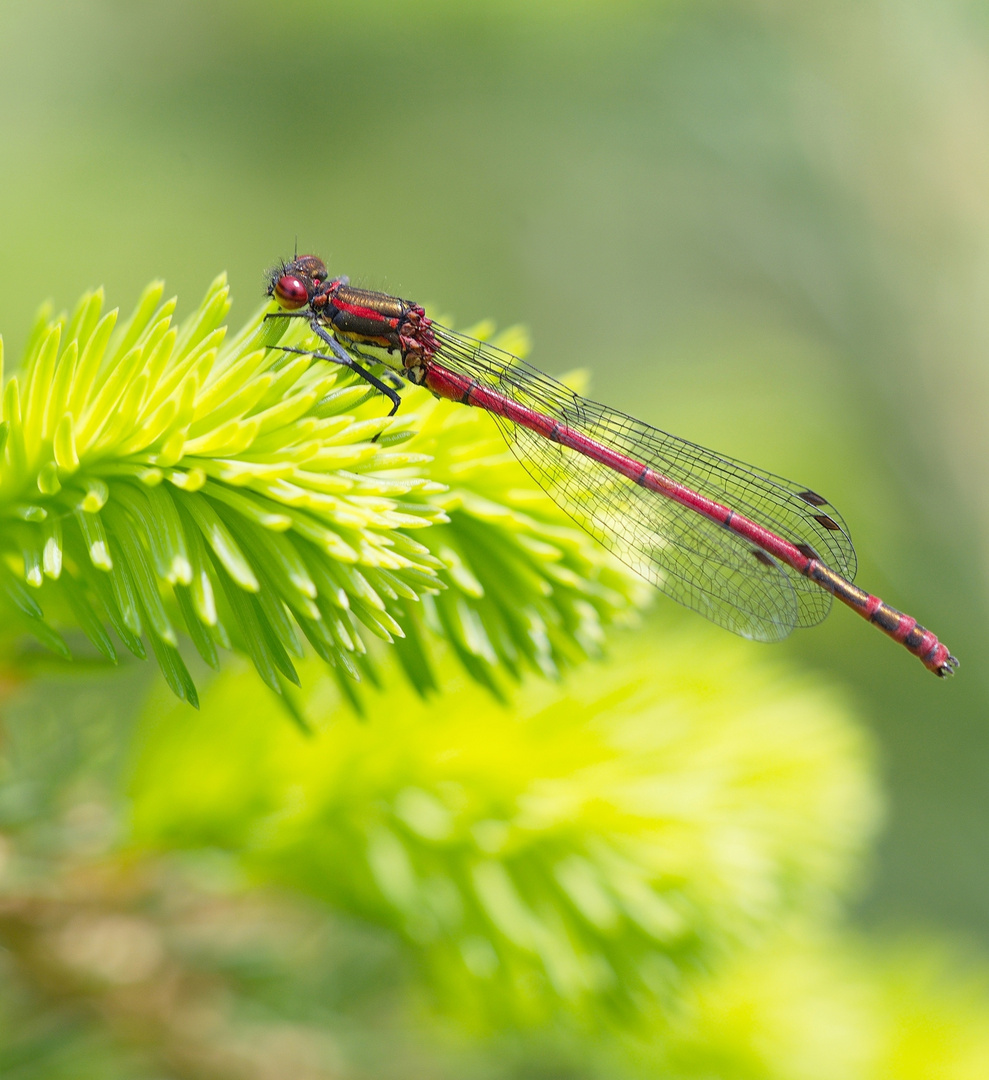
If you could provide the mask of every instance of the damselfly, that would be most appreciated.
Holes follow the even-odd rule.
[[[305,318],[328,351],[283,348],[349,367],[391,402],[391,416],[401,404],[397,388],[368,368],[383,361],[362,352],[361,345],[381,348],[404,377],[440,397],[488,411],[524,468],[563,510],[629,567],[674,599],[742,637],[768,642],[783,639],[796,627],[814,626],[828,614],[833,596],[901,643],[939,677],[953,674],[959,662],[931,631],[852,583],[857,559],[844,522],[824,497],[807,488],[660,431],[607,406],[589,400],[507,352],[455,332],[429,319],[421,306],[404,299],[351,286],[346,277],[330,278],[322,259],[307,254],[273,269],[267,291],[285,310],[268,316]]]

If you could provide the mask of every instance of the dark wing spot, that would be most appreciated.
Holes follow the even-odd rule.
[[[765,566],[772,568],[776,566],[775,562],[767,553],[760,549],[754,548],[756,549],[752,549],[752,553],[756,560]]]
[[[819,561],[820,561],[820,556],[811,545],[804,543],[795,545],[796,547],[805,557]]]
[[[826,504],[828,500],[812,491],[808,490],[797,493],[797,497],[802,499],[811,505],[816,507],[821,506]]]
[[[819,514],[814,516],[815,520],[824,527],[832,531],[841,531],[841,526],[826,514]]]

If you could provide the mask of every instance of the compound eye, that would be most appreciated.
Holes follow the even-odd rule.
[[[276,283],[274,289],[275,296],[282,307],[291,310],[302,308],[309,302],[309,293],[304,283],[299,278],[289,275],[283,275]]]

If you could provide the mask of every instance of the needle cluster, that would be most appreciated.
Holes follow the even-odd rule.
[[[411,444],[432,404],[426,393],[408,388],[406,408],[393,420],[342,368],[274,348],[281,340],[298,346],[306,330],[258,315],[230,340],[223,324],[231,302],[222,276],[214,281],[197,310],[178,326],[160,281],[146,288],[130,318],[119,326],[115,310],[104,314],[102,290],[84,295],[71,317],[39,316],[19,371],[4,383],[0,448],[0,595],[10,609],[9,627],[28,630],[64,658],[71,654],[63,632],[84,634],[105,660],[116,663],[120,647],[140,658],[152,652],[173,692],[196,705],[198,692],[178,646],[185,635],[208,666],[217,667],[221,648],[248,654],[263,681],[277,693],[298,680],[294,661],[305,654],[303,640],[347,682],[373,674],[366,641],[404,642],[403,665],[421,691],[431,689],[429,635],[448,637],[471,674],[497,689],[496,668],[516,673],[526,663],[552,671],[593,647],[604,624],[626,606],[635,586],[545,506],[530,515],[516,513],[521,472],[502,455],[486,469],[470,463],[488,430],[435,409],[417,446]],[[446,486],[430,474],[427,447],[443,461]]]

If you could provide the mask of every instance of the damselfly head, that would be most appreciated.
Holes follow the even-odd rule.
[[[267,294],[274,297],[282,307],[291,310],[297,310],[307,305],[327,276],[325,264],[317,256],[305,255],[276,266],[269,274]]]
[[[302,308],[308,303],[310,294],[303,281],[297,277],[285,274],[279,277],[273,287],[273,294],[281,306],[289,310],[296,310]]]

